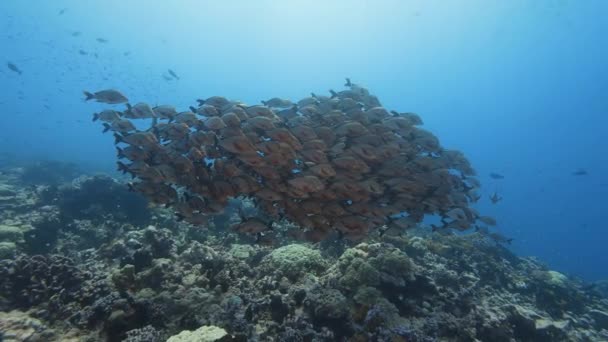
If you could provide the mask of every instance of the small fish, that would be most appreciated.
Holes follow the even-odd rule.
[[[585,169],[581,168],[579,168],[579,169],[573,172],[572,173],[573,176],[583,176],[588,175],[588,173]]]
[[[76,37],[81,35],[81,32],[79,31],[75,31],[73,32],[72,32],[71,36]]]
[[[137,103],[136,105],[132,106],[127,102],[127,110],[123,114],[124,117],[134,119],[150,118],[154,118],[157,116],[153,110],[148,104],[144,103]]]
[[[500,174],[493,172],[489,174],[492,179],[504,179],[504,176]]]
[[[125,103],[129,101],[123,94],[116,90],[108,89],[92,93],[84,91],[85,97],[86,95],[85,102],[93,99],[99,102],[110,104],[116,104]]]
[[[99,113],[94,113],[92,122],[93,121],[95,121],[100,120],[109,123],[111,123],[115,121],[120,120],[120,115],[117,111],[111,110],[105,110]]]
[[[22,72],[16,65],[11,62],[8,62],[7,65],[8,68],[14,72],[18,73],[20,76],[22,73]]]
[[[125,57],[130,55],[132,53],[129,51],[127,51],[123,53],[123,57],[124,55]]]
[[[63,15],[68,9],[66,8],[61,9],[58,13],[58,15]]]
[[[286,108],[293,107],[294,104],[289,100],[275,97],[270,99],[266,101],[261,101],[263,105],[274,108]]]
[[[107,43],[108,41],[107,39],[101,38],[97,38],[96,41],[100,43]]]
[[[168,68],[168,73],[174,78],[177,80],[181,79],[180,78],[173,70],[169,69]]]
[[[490,197],[490,199],[493,204],[495,204],[502,200],[504,198],[500,196],[495,192]]]
[[[87,54],[89,53],[84,50],[80,49],[79,52],[80,55],[89,55]]]

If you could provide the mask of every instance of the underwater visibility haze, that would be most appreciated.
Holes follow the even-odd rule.
[[[608,192],[608,43],[608,2],[599,0],[491,1],[272,1],[7,1],[0,2],[2,61],[0,68],[0,277],[0,340],[149,341],[179,340],[204,341],[608,341],[608,233],[605,229]]]

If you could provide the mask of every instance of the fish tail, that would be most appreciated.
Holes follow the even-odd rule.
[[[102,133],[105,133],[111,129],[111,125],[107,123],[104,123],[103,125],[104,127],[104,131],[103,129]]]
[[[128,103],[126,103],[127,111],[127,112],[131,112],[132,110],[132,106]]]
[[[95,95],[89,92],[85,91],[83,91],[84,95],[86,96],[85,101],[88,101],[95,98]]]
[[[128,189],[128,191],[133,192],[135,192],[136,191],[134,187],[132,182],[128,182],[130,183],[127,183]]]
[[[197,113],[197,109],[193,106],[190,106],[189,108],[193,113]]]
[[[180,222],[184,220],[185,218],[186,217],[182,214],[178,212],[175,213],[176,219],[179,223]]]
[[[115,140],[115,144],[118,144],[119,142],[123,142],[123,137],[117,133],[115,133],[114,136]]]
[[[332,99],[338,96],[338,95],[335,91],[330,89],[329,91],[331,95],[331,97]]]
[[[345,86],[349,87],[353,86],[352,85],[350,78],[345,78],[346,81]]]
[[[121,174],[127,174],[125,173],[129,172],[128,167],[123,163],[119,161],[118,163],[117,161],[117,170],[121,172],[123,173]]]
[[[119,158],[123,158],[125,157],[124,153],[122,149],[118,147],[116,147],[117,153],[117,157]]]
[[[93,116],[92,122],[93,120],[93,122],[98,120],[99,119],[99,115],[98,113],[94,113]]]
[[[267,105],[267,101],[261,101],[261,102],[265,107]]]
[[[204,105],[206,101],[201,99],[197,99],[196,101],[197,101],[199,106],[200,106]]]

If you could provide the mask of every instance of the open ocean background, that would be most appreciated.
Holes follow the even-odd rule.
[[[0,163],[46,159],[76,162],[89,170],[113,172],[116,160],[112,136],[101,134],[100,124],[91,122],[91,113],[107,106],[83,102],[82,90],[120,89],[133,103],[172,104],[183,110],[200,98],[221,95],[253,104],[275,96],[294,99],[342,87],[344,76],[369,88],[388,109],[416,112],[446,148],[462,150],[479,173],[483,197],[476,207],[499,221],[496,230],[514,239],[512,249],[521,255],[533,255],[557,270],[591,281],[608,278],[607,222],[608,202],[608,1],[596,0],[513,1],[491,0],[447,1],[170,1],[26,1],[8,0],[0,2],[0,110]],[[181,78],[167,82],[162,75],[170,68]],[[488,197],[495,192],[505,199],[493,206]],[[23,70],[21,76],[6,67],[10,61]],[[502,174],[505,179],[491,179],[490,172]],[[572,175],[583,168],[588,175]]]

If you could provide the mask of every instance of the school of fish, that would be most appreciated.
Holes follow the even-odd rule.
[[[493,223],[491,218],[480,215],[469,205],[479,199],[478,191],[479,183],[469,162],[461,152],[443,148],[432,133],[420,128],[422,121],[419,115],[386,110],[369,90],[347,80],[346,89],[338,92],[332,90],[328,96],[313,94],[296,102],[279,98],[273,98],[251,106],[219,96],[198,100],[198,104],[185,111],[179,111],[171,105],[151,106],[145,103],[128,104],[128,99],[118,91],[110,89],[94,93],[86,92],[86,99],[111,104],[127,103],[125,111],[108,109],[94,115],[93,120],[103,121],[104,131],[113,131],[117,147],[118,169],[134,178],[130,188],[141,193],[153,203],[173,208],[178,218],[196,225],[205,225],[210,217],[222,212],[231,198],[251,198],[263,215],[244,219],[233,229],[246,234],[263,234],[272,228],[272,222],[286,218],[300,227],[296,235],[307,240],[320,241],[335,233],[352,240],[361,239],[374,230],[405,229],[416,226],[427,214],[441,216],[442,228],[466,230],[480,223]],[[146,130],[138,130],[131,120],[152,119],[152,126]]]

